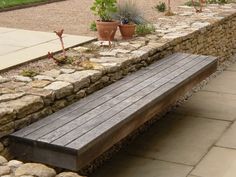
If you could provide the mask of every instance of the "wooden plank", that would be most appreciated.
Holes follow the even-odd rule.
[[[39,138],[42,141],[48,142],[45,137],[45,139],[39,137],[41,137],[46,134],[52,132],[49,139],[52,141],[59,135],[60,135],[74,128],[81,122],[74,120],[81,115],[80,119],[84,122],[98,114],[100,114],[110,108],[114,105],[127,98],[129,95],[139,91],[141,89],[145,87],[152,82],[153,82],[157,79],[160,78],[169,73],[167,69],[167,68],[163,71],[153,71],[153,74],[148,78],[144,77],[140,77],[124,85],[123,85],[109,94],[105,95],[103,98],[98,100],[98,102],[102,101],[100,105],[96,107],[97,103],[97,102],[93,102],[91,103],[92,107],[86,107],[78,112],[79,111],[75,111],[71,113],[67,116],[66,115],[59,119],[55,122],[37,130],[32,133],[25,136],[26,138],[35,139],[35,140]],[[193,58],[193,60],[195,56],[192,56],[192,57],[186,58],[178,62],[181,66],[186,62],[188,62]],[[169,69],[173,69],[170,71],[173,71],[178,68],[178,65],[172,65]],[[64,124],[69,124],[68,126],[61,129],[58,127],[64,126]],[[132,90],[132,92],[127,92],[128,89]],[[141,84],[140,80],[142,80]]]
[[[116,82],[116,83],[106,87],[99,91],[98,91],[74,104],[63,109],[49,116],[45,119],[43,119],[23,129],[22,129],[14,134],[15,136],[19,135],[21,136],[25,136],[37,130],[46,125],[50,124],[58,119],[59,119],[70,112],[70,113],[74,112],[78,110],[86,110],[82,112],[89,111],[88,109],[85,108],[91,107],[91,109],[97,106],[94,102],[94,101],[99,100],[103,101],[107,100],[106,94],[107,94],[118,88],[123,85],[128,83],[131,81],[135,80],[140,77],[138,76],[146,75],[147,77],[152,75],[150,74],[154,74],[153,71],[159,71],[159,72],[165,69],[161,67],[164,65],[168,66],[172,65],[181,60],[181,58],[184,58],[190,55],[188,54],[184,54],[178,53],[168,57],[165,59],[161,60],[161,61],[151,65],[150,66],[151,69],[147,69],[150,67],[147,67],[144,69],[121,80]],[[112,95],[110,96],[114,96],[116,95]],[[105,99],[103,98],[106,97]]]
[[[93,119],[95,119],[95,121],[101,121],[108,118],[121,110],[122,109],[131,104],[138,99],[139,99],[144,96],[157,87],[159,87],[173,78],[169,77],[166,81],[167,76],[176,74],[175,69],[176,71],[175,67],[171,67],[174,69],[172,70],[166,70],[162,73],[166,73],[163,75],[164,74],[158,74],[154,77],[150,78],[128,90],[117,97],[114,98],[110,100],[101,106],[80,117],[79,117],[55,130],[51,131],[51,133],[47,134],[37,140],[49,143],[57,139],[71,131],[76,128],[80,130],[75,131],[75,133],[73,137],[71,134],[66,135],[66,137],[61,140],[57,141],[57,143],[61,142],[66,144],[66,142],[73,140],[75,135],[76,136],[81,134],[79,133],[82,133],[80,126]],[[190,63],[194,60],[193,64],[200,62],[202,60],[199,58],[192,58],[192,59],[189,57],[186,61],[182,60],[182,64],[180,64],[180,66],[176,65],[178,71],[184,69],[187,64],[184,65],[184,64],[187,60],[189,64]],[[89,130],[90,130],[89,127],[84,126],[84,131]],[[91,122],[92,125],[96,126],[97,124],[98,123]],[[55,125],[56,124],[60,125],[60,121],[53,124]],[[154,83],[159,83],[153,87]],[[191,65],[187,66],[191,68]],[[127,98],[131,97],[131,100]],[[165,76],[167,73],[169,75]],[[52,130],[51,127],[50,130]],[[36,135],[39,136],[39,134]]]

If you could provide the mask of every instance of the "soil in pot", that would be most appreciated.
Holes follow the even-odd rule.
[[[123,39],[129,39],[133,38],[134,34],[135,34],[135,30],[136,26],[135,24],[121,24],[120,26],[119,24],[120,31]]]
[[[98,38],[99,40],[108,41],[113,41],[114,39],[115,33],[116,33],[119,22],[115,21],[108,22],[96,21],[96,25],[98,33]]]

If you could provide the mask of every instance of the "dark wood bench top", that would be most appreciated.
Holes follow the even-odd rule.
[[[121,80],[96,92],[89,96],[37,122],[10,135],[10,137],[16,148],[12,148],[14,154],[20,158],[46,163],[48,164],[73,170],[78,170],[88,164],[100,155],[158,113],[178,100],[179,96],[183,95],[195,85],[215,71],[217,64],[217,60],[213,57],[176,53],[132,74]]]

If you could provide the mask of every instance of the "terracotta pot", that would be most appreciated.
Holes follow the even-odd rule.
[[[123,39],[129,39],[133,38],[134,34],[135,34],[135,30],[136,26],[135,24],[121,24],[120,26],[119,24],[120,31]]]
[[[110,41],[108,40],[113,41],[114,39],[115,33],[116,33],[119,22],[115,21],[107,22],[100,21],[96,21],[96,25],[98,33],[98,39],[101,40],[106,41]]]

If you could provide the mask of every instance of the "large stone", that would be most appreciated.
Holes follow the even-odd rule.
[[[15,171],[15,170],[21,166],[22,164],[23,166],[23,162],[16,160],[12,160],[8,162],[7,164],[8,168],[9,166],[10,168],[14,173]]]
[[[5,77],[0,76],[0,84],[4,83],[8,81],[10,80],[7,78],[3,78]]]
[[[3,102],[4,102],[16,99],[21,97],[25,95],[26,94],[22,92],[20,93],[16,93],[6,94],[0,95],[0,103]]]
[[[14,122],[10,122],[2,126],[0,126],[0,138],[4,137],[4,136],[8,135],[13,132],[14,132]]]
[[[8,162],[6,158],[2,156],[0,156],[0,166],[4,165]]]
[[[59,174],[55,177],[83,177],[77,174],[78,173],[69,172],[63,172]]]
[[[17,75],[12,77],[15,81],[24,82],[31,82],[32,80],[30,77],[20,76],[21,75]]]
[[[84,71],[78,71],[74,73],[70,74],[62,74],[56,79],[59,80],[69,82],[73,84],[74,86],[74,91],[76,92],[82,88],[87,87],[88,87],[90,82],[90,77],[92,81],[100,79],[101,75],[101,72],[94,70],[86,70]]]
[[[8,101],[9,102],[0,103],[0,107],[7,108],[11,108],[16,112],[17,118],[21,118],[26,116],[27,115],[37,111],[44,107],[44,103],[41,97],[32,95],[26,95],[16,100]]]
[[[1,108],[0,106],[0,126],[5,125],[5,124],[10,122],[13,121],[16,116],[16,115],[13,109],[11,108]]]
[[[31,163],[27,163],[23,165],[22,165],[18,168],[16,169],[15,174],[17,176],[27,175],[31,175],[37,177],[55,177],[56,175],[56,174],[55,170],[46,166],[42,164]]]
[[[44,75],[38,75],[33,78],[37,80],[41,80],[54,81],[55,79],[53,77]]]
[[[59,81],[55,81],[57,82],[54,82],[44,88],[45,89],[49,90],[53,90],[55,93],[57,99],[60,99],[73,93],[73,85],[67,82]]]
[[[31,82],[27,85],[30,87],[37,88],[42,88],[50,84],[52,82],[45,80],[35,80]]]
[[[10,167],[6,166],[0,166],[0,176],[7,175],[11,173],[11,171]]]
[[[55,78],[57,77],[62,73],[61,70],[53,69],[52,70],[46,71],[42,73],[44,75]]]

